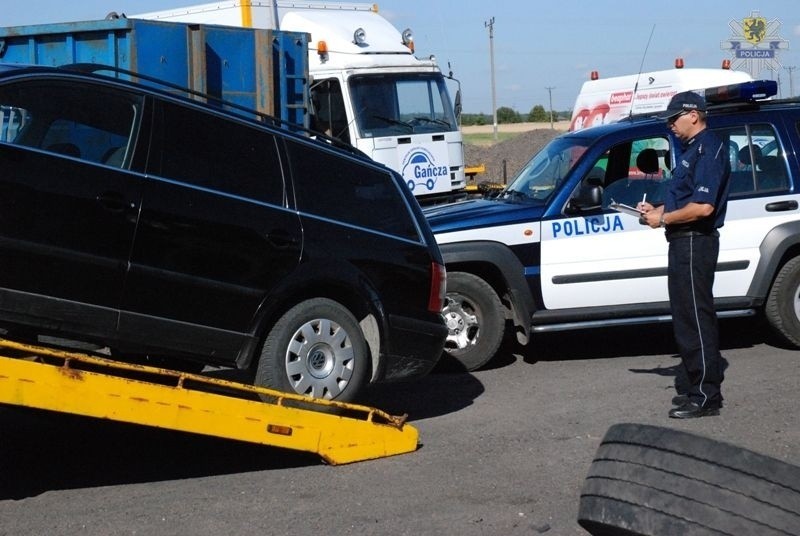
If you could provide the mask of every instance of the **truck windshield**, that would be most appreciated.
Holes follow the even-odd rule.
[[[571,171],[586,150],[590,140],[569,136],[565,136],[554,139],[542,149],[521,169],[512,182],[499,196],[500,198],[521,201],[546,201],[554,193],[561,182]]]
[[[351,77],[349,81],[356,121],[362,137],[400,136],[421,133],[451,132],[458,128],[444,79],[439,73],[410,73],[406,74],[364,75]]]

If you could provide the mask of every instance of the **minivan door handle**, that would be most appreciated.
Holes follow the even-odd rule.
[[[796,210],[798,209],[798,202],[794,200],[785,200],[787,201],[782,201],[770,203],[767,204],[765,208],[767,212],[774,212]]]
[[[96,197],[98,203],[108,210],[116,212],[119,212],[129,208],[125,197],[122,193],[118,192],[107,191],[100,194]],[[129,206],[133,209],[133,203]]]
[[[273,229],[267,233],[265,237],[268,243],[269,243],[274,247],[278,249],[289,249],[298,245],[298,240],[290,233],[284,229]]]

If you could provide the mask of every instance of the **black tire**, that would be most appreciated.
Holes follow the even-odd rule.
[[[578,523],[590,533],[599,536],[688,534],[697,535],[783,535],[800,533],[800,468],[766,456],[725,443],[672,429],[638,424],[618,424],[609,428],[595,456],[581,493]]]
[[[299,303],[284,314],[272,328],[265,340],[256,371],[255,383],[281,391],[345,402],[355,400],[364,386],[370,366],[367,344],[357,321],[353,314],[338,302],[322,298],[316,298]]]
[[[446,299],[442,315],[449,331],[445,345],[445,351],[459,362],[466,370],[471,371],[478,369],[490,361],[497,351],[504,337],[505,323],[502,303],[493,288],[482,279],[472,274],[461,272],[448,273]]]
[[[787,343],[795,347],[800,347],[800,256],[792,259],[784,265],[776,276],[766,302],[765,309],[765,315],[769,323],[778,336]]]

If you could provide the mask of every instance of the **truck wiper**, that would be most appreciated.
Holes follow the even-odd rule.
[[[428,117],[424,117],[420,116],[421,117],[414,117],[413,120],[424,122],[433,123],[445,126],[448,128],[452,128],[449,122],[441,119],[436,118],[432,119]]]
[[[383,121],[387,123],[402,126],[408,129],[413,132],[414,128],[412,125],[406,122],[379,115],[372,115],[372,117]]]

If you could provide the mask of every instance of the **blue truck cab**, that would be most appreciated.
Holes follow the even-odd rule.
[[[619,122],[570,133],[555,138],[529,161],[506,189],[494,197],[429,208],[425,212],[448,267],[447,299],[443,314],[449,333],[446,350],[470,371],[487,363],[497,351],[509,323],[521,344],[527,344],[535,332],[671,321],[666,283],[668,246],[660,232],[639,223],[638,218],[611,207],[618,204],[634,206],[640,201],[661,203],[682,146],[661,121],[651,117],[633,117]],[[720,249],[714,291],[719,317],[764,314],[784,341],[800,347],[800,199],[795,184],[800,178],[797,151],[800,141],[800,100],[767,100],[775,91],[774,81],[757,81],[705,90],[709,105],[708,124],[728,145],[731,169],[730,194],[726,223],[721,230]]]

